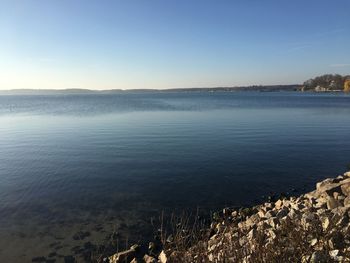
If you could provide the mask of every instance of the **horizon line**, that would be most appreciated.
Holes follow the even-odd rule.
[[[262,87],[277,87],[290,86],[300,86],[303,84],[270,84],[266,85],[262,84],[256,84],[252,85],[232,86],[216,86],[194,87],[172,88],[163,88],[159,89],[155,88],[137,88],[123,89],[119,88],[107,89],[100,89],[78,88],[64,88],[60,89],[40,88],[35,89],[31,88],[26,88],[4,89],[0,89],[0,92],[9,91],[74,91],[72,90],[81,91],[103,92],[106,91],[137,91],[141,90],[158,91],[177,90],[196,89],[215,89],[228,88],[232,89],[239,88]]]

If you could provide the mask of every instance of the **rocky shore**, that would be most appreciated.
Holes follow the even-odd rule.
[[[155,262],[240,262],[244,263],[257,262],[350,262],[350,171],[335,178],[329,178],[316,184],[316,190],[296,197],[285,197],[273,202],[268,202],[249,208],[226,208],[214,216],[211,225],[199,232],[187,231],[186,235],[201,235],[195,243],[191,243],[186,247],[177,245],[178,239],[170,238],[160,244],[151,242],[148,248],[144,249],[136,244],[128,250],[103,258],[103,262],[115,263],[124,262],[144,262],[148,263]]]

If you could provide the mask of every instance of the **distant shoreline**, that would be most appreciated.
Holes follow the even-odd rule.
[[[162,93],[173,92],[226,92],[249,91],[267,92],[294,91],[300,91],[301,85],[297,84],[293,84],[289,85],[255,85],[251,86],[229,87],[218,87],[196,88],[181,88],[159,89],[130,89],[126,90],[122,89],[100,90],[80,89],[20,89],[4,90],[0,90],[0,95],[44,95],[73,94],[103,94],[126,93],[130,93],[137,92],[141,93],[158,92]]]

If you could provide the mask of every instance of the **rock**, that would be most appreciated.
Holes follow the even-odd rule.
[[[301,222],[304,226],[307,223],[311,222],[315,220],[315,214],[311,212],[306,212],[302,214]]]
[[[336,258],[339,254],[339,250],[332,250],[328,252],[330,253],[328,254],[332,257],[330,258],[334,258],[332,259]]]
[[[277,218],[280,219],[288,215],[289,211],[290,210],[286,207],[282,207],[284,208],[279,211],[278,212],[276,215]]]
[[[271,229],[269,229],[267,233],[270,237],[271,239],[275,239],[277,236],[275,232]]]
[[[342,205],[341,204],[337,199],[336,201],[333,197],[329,197],[327,201],[327,208],[329,209],[333,209],[338,207]]]
[[[249,228],[250,227],[258,223],[260,219],[259,215],[257,214],[255,214],[251,216],[246,220],[246,224]]]
[[[332,215],[330,221],[332,224],[333,225],[339,226],[343,226],[347,225],[349,221],[348,208],[344,207],[339,207],[332,210],[331,211]]]
[[[150,256],[146,254],[147,255],[144,255],[143,259],[145,263],[156,263],[157,261],[155,258]]]
[[[138,252],[140,249],[141,248],[140,245],[136,244],[135,244],[131,246],[130,250],[135,250],[133,251]]]
[[[295,209],[291,208],[288,214],[289,218],[293,220],[299,219],[301,215],[301,212]]]
[[[332,178],[328,178],[322,181],[317,183],[316,186],[316,190],[319,191],[325,191],[323,190],[329,188],[329,186],[333,184],[334,179]]]
[[[257,237],[257,231],[254,229],[252,229],[247,235],[248,240],[251,241]]]
[[[312,246],[315,246],[316,245],[318,241],[317,238],[313,238],[310,242],[311,247]]]
[[[139,251],[140,247],[139,245],[133,245],[130,249],[122,252],[117,253],[109,257],[109,263],[114,263],[129,262],[133,259],[135,258],[137,252]]]
[[[264,218],[265,216],[265,212],[263,210],[259,210],[258,215],[260,218]]]
[[[291,201],[286,199],[284,199],[283,202],[283,206],[289,208],[291,207]]]
[[[330,222],[328,217],[325,216],[321,218],[322,227],[325,232],[328,228],[330,223]]]
[[[346,207],[350,207],[350,196],[347,196],[343,201],[344,206]]]
[[[316,203],[315,207],[320,208],[324,207],[325,209],[327,206],[327,201],[328,199],[324,197],[319,197],[317,200],[317,205]]]
[[[270,218],[266,220],[267,224],[271,226],[273,228],[277,228],[277,226],[281,223],[276,219],[278,218],[273,217],[271,218]]]
[[[302,204],[300,203],[292,203],[291,205],[291,209],[292,208],[295,210],[300,211],[306,207]]]
[[[303,255],[301,259],[301,262],[304,263],[309,263],[310,255]]]
[[[343,215],[336,223],[336,225],[341,227],[341,228],[349,225],[349,218],[347,214]]]
[[[311,256],[310,261],[308,262],[313,263],[321,263],[325,262],[324,263],[328,262],[328,258],[326,254],[322,251],[315,251]]]
[[[268,218],[266,219],[271,218],[276,216],[276,212],[272,210],[270,210],[265,213],[265,218]]]
[[[275,208],[279,210],[283,205],[283,201],[280,199],[276,201],[275,204]]]
[[[257,230],[262,231],[270,227],[265,221],[261,221],[257,223]]]
[[[270,203],[265,203],[263,206],[266,210],[267,211],[271,210],[273,207],[274,206]]]
[[[162,250],[158,258],[160,262],[161,263],[166,263],[167,261],[167,257],[164,251],[165,250]]]
[[[244,236],[240,238],[239,241],[240,246],[244,246],[247,242],[248,244],[248,240],[246,236]]]

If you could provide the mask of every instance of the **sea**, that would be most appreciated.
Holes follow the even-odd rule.
[[[198,210],[209,214],[228,206],[248,206],[258,204],[277,194],[296,195],[312,190],[317,182],[328,177],[334,177],[350,169],[350,95],[342,93],[260,92],[210,92],[202,91],[180,92],[162,91],[136,92],[125,92],[82,94],[16,95],[0,95],[0,262],[65,262],[74,257],[83,263],[90,248],[105,244],[114,232],[120,239],[121,247],[137,242],[142,242],[152,236],[156,228],[154,222],[161,214]]]

